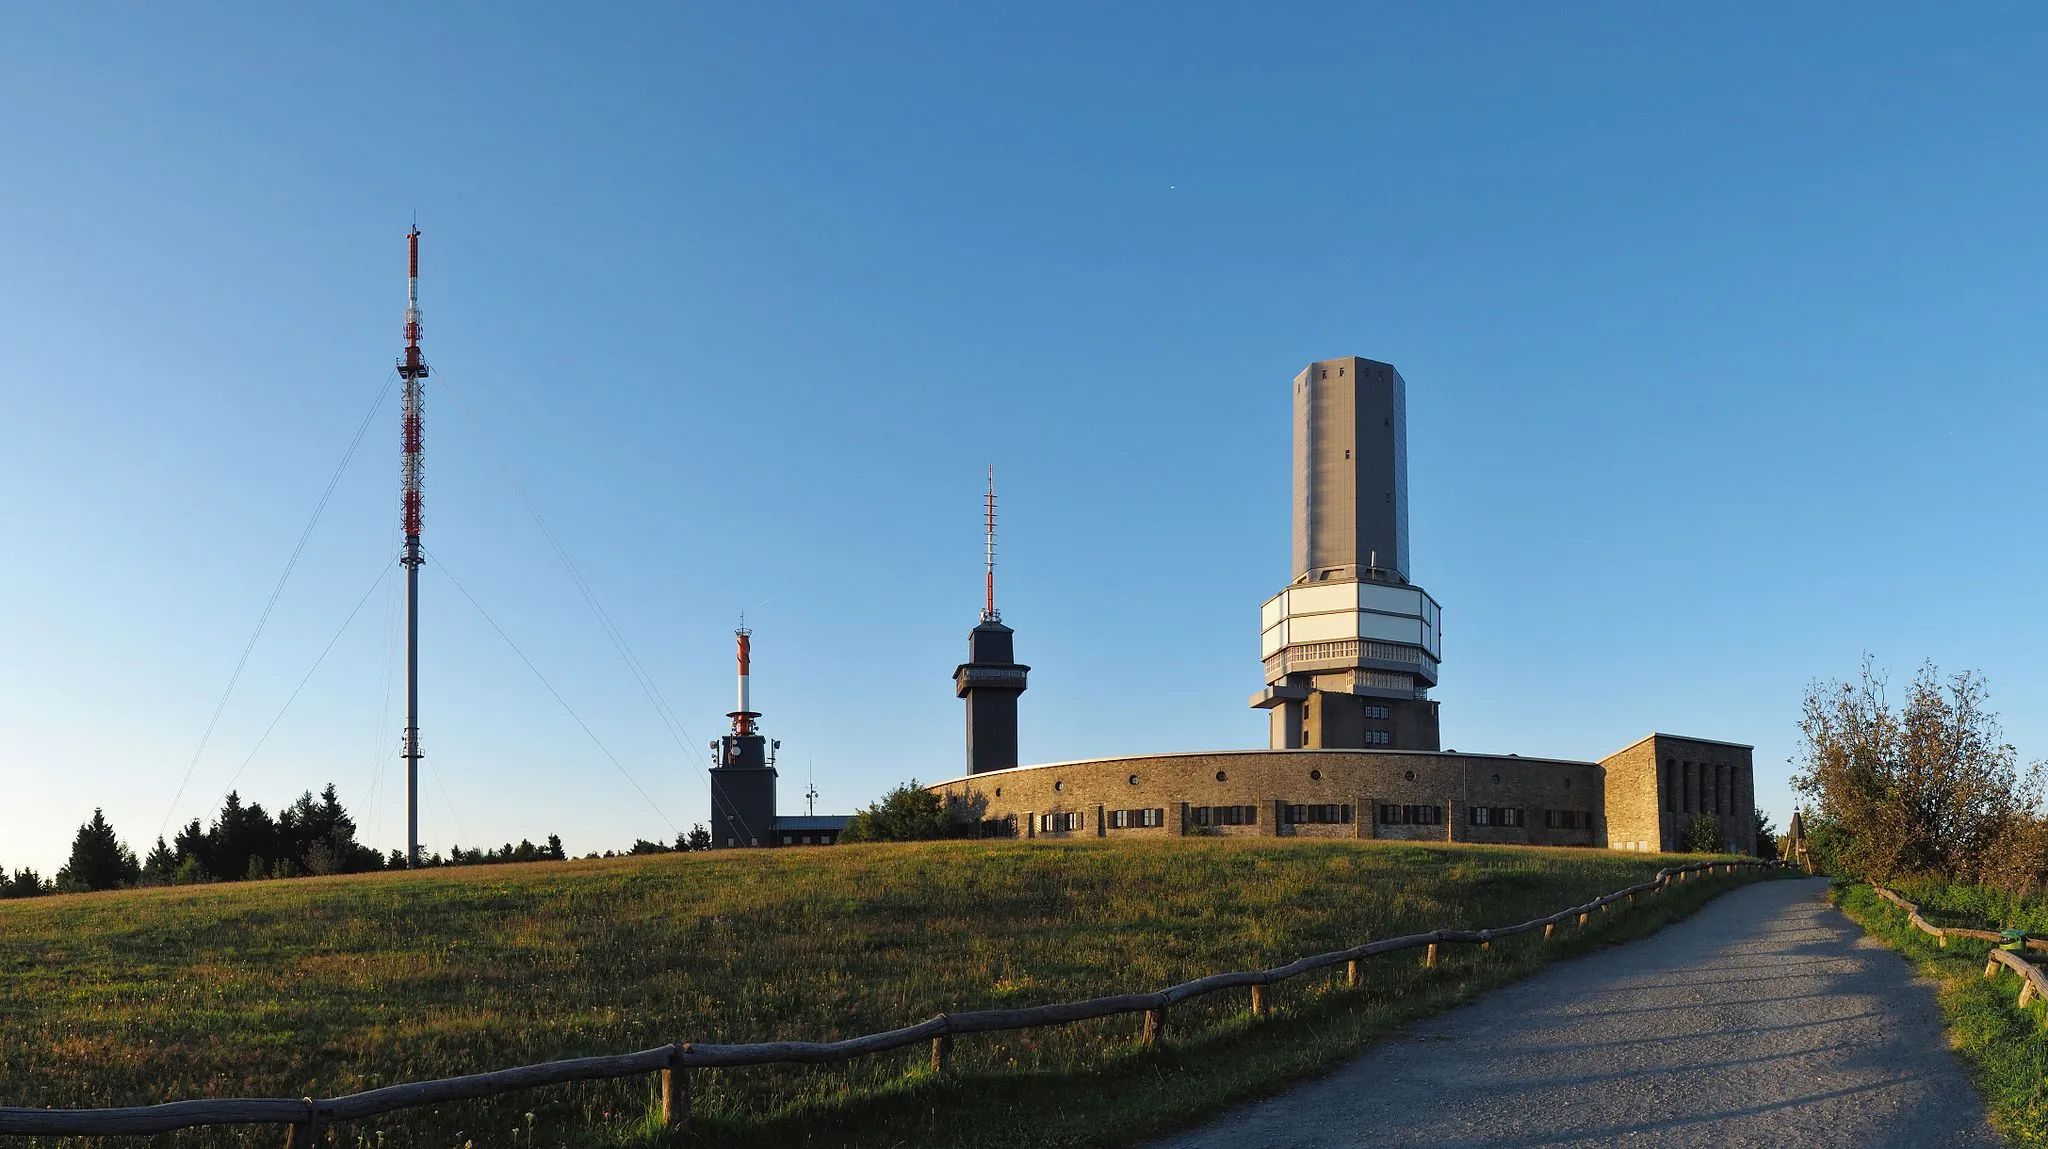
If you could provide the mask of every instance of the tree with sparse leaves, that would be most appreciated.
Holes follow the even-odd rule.
[[[2012,841],[2036,815],[2041,797],[2041,763],[2022,764],[1987,705],[1989,692],[1982,676],[1967,672],[1945,677],[1931,664],[1921,667],[1908,686],[1903,707],[1889,703],[1886,678],[1866,655],[1859,682],[1813,683],[1804,699],[1801,727],[1804,745],[1793,786],[1817,806],[1808,824],[1818,860],[1837,872],[1880,880],[1921,873],[1964,882],[1982,881],[2001,861],[2000,841]]]

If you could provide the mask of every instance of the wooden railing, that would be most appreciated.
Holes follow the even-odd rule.
[[[278,1124],[288,1126],[287,1149],[302,1149],[319,1143],[330,1126],[409,1108],[485,1097],[539,1086],[659,1073],[661,1123],[688,1131],[691,1069],[843,1061],[929,1041],[933,1071],[947,1072],[955,1035],[1030,1029],[1122,1014],[1143,1013],[1142,1043],[1156,1046],[1163,1038],[1170,1008],[1193,998],[1227,989],[1249,987],[1252,1013],[1263,1016],[1270,1007],[1270,985],[1322,969],[1345,964],[1347,986],[1363,984],[1362,960],[1392,952],[1423,949],[1425,966],[1437,966],[1440,946],[1472,943],[1488,949],[1494,941],[1541,930],[1547,940],[1560,925],[1588,926],[1591,916],[1697,875],[1782,865],[1774,862],[1716,860],[1663,869],[1651,880],[1550,915],[1512,926],[1475,930],[1442,929],[1376,941],[1262,970],[1216,974],[1151,993],[1124,994],[1041,1006],[941,1014],[913,1026],[832,1042],[773,1042],[729,1045],[681,1043],[620,1055],[577,1058],[460,1077],[395,1085],[333,1098],[201,1099],[135,1107],[66,1110],[0,1106],[0,1134],[59,1136],[146,1135],[210,1125]]]
[[[2011,969],[2024,979],[2017,1005],[2023,1009],[2034,999],[2048,1000],[2048,976],[2035,964],[1996,945],[2006,940],[2001,933],[1994,931],[1934,926],[1922,917],[1916,904],[1881,886],[1873,884],[1872,889],[1881,898],[1906,911],[1909,923],[1915,928],[1936,938],[1940,946],[1946,948],[1950,937],[1966,937],[1995,943],[1984,970],[1985,978],[1995,978],[2001,965]],[[2027,937],[2021,942],[2027,949],[2048,951],[2048,940]]]

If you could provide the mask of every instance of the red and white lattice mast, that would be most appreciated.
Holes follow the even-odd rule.
[[[408,235],[409,262],[404,355],[397,363],[403,383],[402,414],[402,507],[404,546],[401,561],[407,573],[407,712],[403,751],[407,763],[408,827],[407,867],[418,867],[420,860],[418,817],[418,768],[420,756],[418,717],[418,574],[423,561],[420,541],[423,506],[423,421],[421,383],[430,373],[420,349],[421,313],[418,304],[419,256],[419,231],[416,224]]]

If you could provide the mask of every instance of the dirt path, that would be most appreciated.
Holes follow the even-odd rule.
[[[1239,1110],[1155,1149],[1252,1149],[1256,1147],[1485,1146],[1916,1147],[1997,1147],[1980,1101],[1947,1044],[1933,992],[1897,954],[1865,940],[1857,927],[1824,901],[1824,881],[1759,882],[1721,897],[1690,918],[1648,938],[1557,966],[1416,1026],[1325,1078]]]

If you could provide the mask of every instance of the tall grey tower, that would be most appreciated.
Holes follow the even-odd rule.
[[[1018,766],[1018,696],[1026,690],[1029,667],[1014,662],[1013,630],[1003,624],[995,603],[993,576],[995,547],[995,492],[992,466],[986,499],[986,546],[985,603],[979,624],[970,632],[969,660],[955,668],[956,695],[966,700],[966,755],[969,774]]]
[[[1270,710],[1272,747],[1440,749],[1436,704],[1426,696],[1440,674],[1440,606],[1410,580],[1404,379],[1392,365],[1354,356],[1314,362],[1293,380],[1292,583],[1262,607],[1262,650],[1268,687],[1250,700],[1253,707]]]

